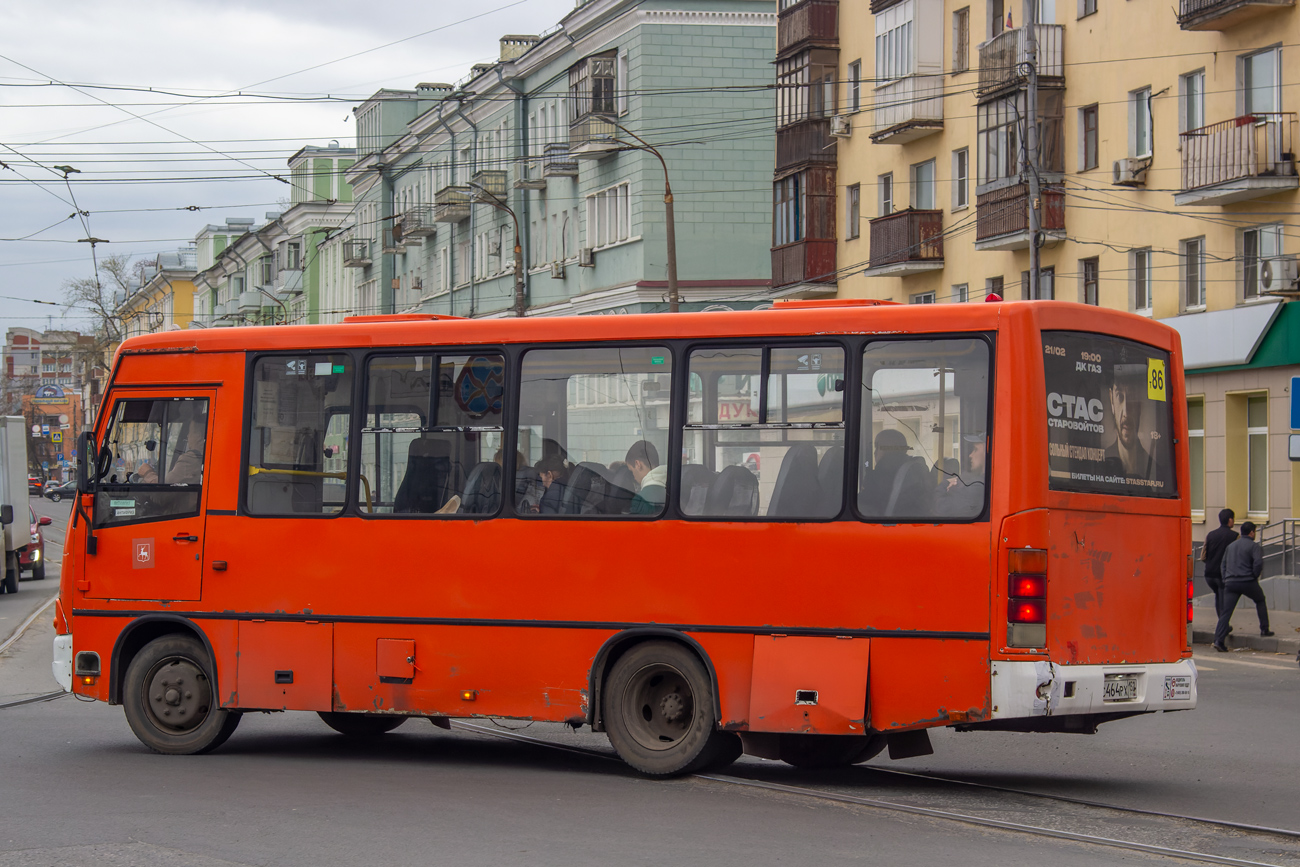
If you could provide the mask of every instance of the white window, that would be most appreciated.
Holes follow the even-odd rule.
[[[1205,255],[1204,248],[1205,238],[1200,238],[1180,241],[1182,263],[1183,293],[1183,309],[1199,309],[1205,307]]]
[[[1281,111],[1281,69],[1282,53],[1280,48],[1273,48],[1246,56],[1241,59],[1241,73],[1243,114],[1275,113]]]
[[[1180,76],[1180,133],[1205,127],[1204,102],[1204,85],[1205,77],[1204,70],[1200,70]]]
[[[1096,13],[1098,7],[1097,0],[1077,0],[1077,17],[1080,18]]]
[[[860,184],[849,185],[846,191],[846,239],[857,239],[860,235],[860,222],[861,218],[860,197]]]
[[[914,74],[916,60],[913,39],[914,0],[903,1],[875,15],[876,84]]]
[[[952,12],[952,72],[956,73],[967,71],[969,67],[970,21],[970,7],[965,7]]]
[[[977,107],[979,183],[985,184],[1004,178],[1018,177],[1020,170],[1021,151],[1020,144],[1020,132],[1025,114],[1024,96],[1023,92],[984,104]]]
[[[625,241],[630,235],[630,211],[629,184],[623,183],[588,196],[586,200],[587,210],[586,246],[597,249]]]
[[[894,200],[893,191],[893,176],[891,172],[878,177],[878,216],[887,216],[893,212],[893,204]]]
[[[1269,511],[1268,488],[1268,399],[1266,395],[1247,397],[1248,478],[1247,512],[1252,515],[1264,515]]]
[[[1205,479],[1205,404],[1204,397],[1189,397],[1187,401],[1188,431],[1188,445],[1190,480],[1190,510],[1194,518],[1204,519],[1205,505],[1204,489]]]
[[[861,76],[862,66],[861,61],[857,60],[848,64],[847,71],[848,75],[846,109],[850,113],[859,111],[861,107]]]
[[[969,299],[969,284],[958,284],[953,286],[952,297],[953,302],[958,303],[966,303]]]
[[[930,291],[914,294],[909,297],[909,303],[914,304],[934,304],[936,300],[935,292]]]
[[[1097,306],[1099,302],[1099,257],[1092,257],[1079,261],[1080,278],[1081,282],[1080,293],[1080,299],[1082,303]]]
[[[1151,249],[1143,249],[1133,250],[1130,255],[1131,259],[1134,311],[1140,313],[1150,314],[1152,306],[1151,291]]]
[[[1054,300],[1054,268],[1050,267],[1040,268],[1038,286],[1036,287],[1031,286],[1031,276],[1029,271],[1022,272],[1022,297],[1026,300]]]
[[[1264,263],[1275,259],[1282,254],[1282,224],[1276,224],[1241,231],[1241,248],[1243,300],[1259,298],[1263,289],[1262,280]],[[1274,261],[1273,268],[1278,264]]]
[[[933,210],[936,204],[935,187],[935,159],[910,166],[911,207],[920,210]]]
[[[1134,157],[1146,157],[1152,154],[1151,102],[1151,87],[1145,87],[1130,93],[1130,154]]]
[[[960,210],[969,206],[969,151],[966,147],[952,152],[952,174],[953,180],[952,211]]]

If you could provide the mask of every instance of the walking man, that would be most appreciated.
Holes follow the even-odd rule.
[[[1216,616],[1222,614],[1223,592],[1223,582],[1221,566],[1224,555],[1229,545],[1237,539],[1239,534],[1232,529],[1235,522],[1235,513],[1230,509],[1224,508],[1219,513],[1220,528],[1208,533],[1204,541],[1201,558],[1205,564],[1205,579],[1214,594]]]
[[[1240,597],[1246,596],[1255,602],[1262,636],[1268,637],[1275,634],[1270,630],[1265,597],[1258,580],[1262,572],[1262,547],[1254,540],[1256,525],[1249,521],[1242,524],[1241,536],[1230,544],[1224,554],[1221,567],[1223,578],[1223,602],[1214,637],[1214,649],[1226,653],[1225,641],[1228,633],[1230,619]]]

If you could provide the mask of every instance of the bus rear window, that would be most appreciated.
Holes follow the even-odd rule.
[[[1172,416],[1169,389],[1170,355],[1166,352],[1128,340],[1078,332],[1043,332],[1049,454],[1049,487],[1054,490],[1165,498],[1177,496],[1173,464]]]

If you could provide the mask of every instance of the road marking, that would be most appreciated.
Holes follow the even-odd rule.
[[[1291,670],[1295,667],[1287,663],[1280,665],[1269,662],[1262,662],[1242,659],[1238,659],[1221,655],[1213,657],[1205,656],[1197,656],[1196,659],[1213,659],[1217,662],[1224,662],[1234,664],[1278,670]],[[1198,668],[1205,670],[1216,670],[1206,666],[1202,666],[1198,664]]]

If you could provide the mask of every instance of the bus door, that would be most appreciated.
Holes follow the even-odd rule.
[[[204,479],[211,408],[215,402],[214,390],[189,390],[158,393],[130,391],[113,399],[106,428],[98,447],[92,526],[95,537],[94,557],[88,559],[85,594],[90,598],[196,600],[200,598],[204,533]]]

